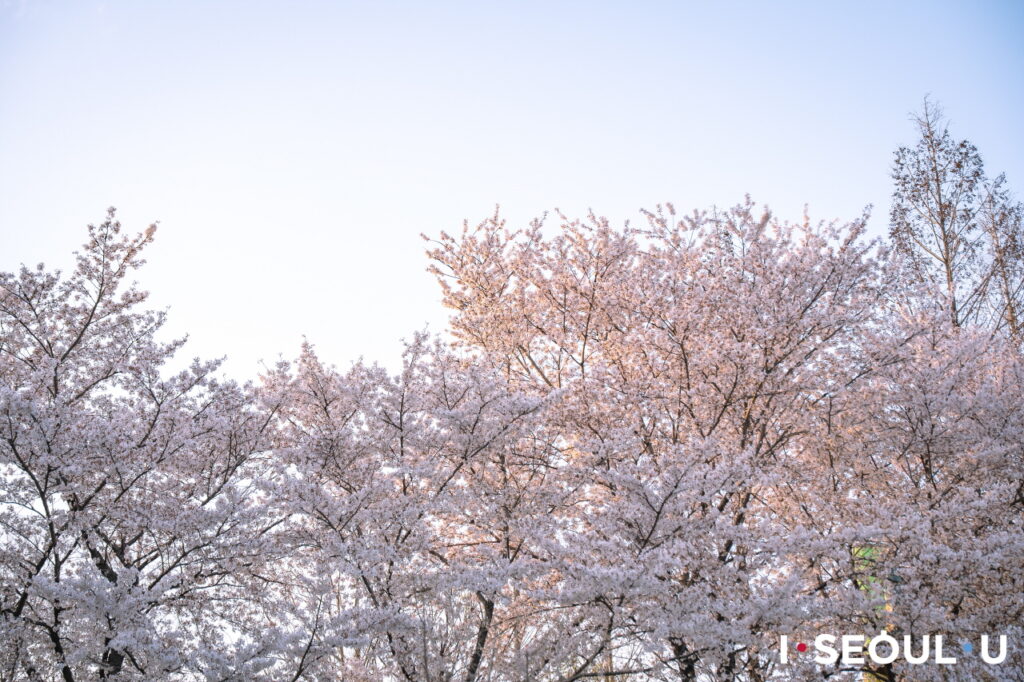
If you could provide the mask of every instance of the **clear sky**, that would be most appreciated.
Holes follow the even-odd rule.
[[[1024,2],[407,2],[209,2],[0,0],[0,270],[40,261],[66,267],[89,222],[101,221],[107,206],[116,205],[126,229],[139,230],[157,219],[161,227],[140,280],[158,307],[171,307],[170,332],[191,336],[190,355],[228,356],[231,375],[252,376],[260,361],[295,356],[303,334],[317,345],[325,359],[343,367],[360,356],[395,367],[402,337],[446,319],[418,236],[479,221],[499,205],[513,224],[554,208],[578,215],[590,207],[618,222],[665,200],[685,209],[737,203],[747,192],[785,218],[799,219],[806,203],[813,217],[851,219],[873,203],[873,230],[884,231],[889,203],[889,167],[894,147],[915,140],[908,118],[927,92],[943,104],[955,134],[977,143],[991,172],[1005,171],[1019,196],[1024,192]]]

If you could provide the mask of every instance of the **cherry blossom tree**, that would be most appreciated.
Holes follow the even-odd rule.
[[[294,548],[297,561],[316,579],[305,592],[305,599],[325,612],[317,642],[318,669],[333,679],[483,680],[556,678],[560,671],[587,666],[580,653],[597,647],[576,625],[587,617],[586,606],[567,605],[555,598],[566,548],[556,539],[574,496],[557,476],[562,455],[537,424],[546,402],[514,391],[489,369],[470,363],[419,334],[407,348],[403,372],[397,378],[360,363],[344,374],[323,365],[307,344],[294,370],[285,364],[267,381],[268,389],[290,395],[282,412],[280,496],[295,516]]]
[[[649,228],[614,231],[603,218],[564,222],[550,237],[542,220],[521,232],[508,231],[497,216],[455,237],[442,235],[431,252],[459,344],[466,353],[502,373],[511,387],[553,400],[543,419],[566,453],[561,475],[581,499],[560,535],[583,559],[561,568],[562,598],[604,605],[607,611],[580,626],[604,635],[604,650],[576,677],[600,674],[655,679],[766,679],[774,675],[821,674],[813,668],[777,669],[777,633],[845,632],[868,625],[921,634],[954,624],[965,632],[1004,631],[1020,618],[1015,606],[966,621],[967,606],[1000,603],[1020,583],[1021,547],[1007,539],[1020,527],[1018,422],[1021,413],[1015,354],[952,333],[949,317],[917,316],[905,306],[900,268],[888,265],[888,253],[862,240],[863,222],[842,226],[785,225],[755,214],[749,202],[732,210],[678,218],[671,205],[649,215]],[[908,452],[921,447],[912,435],[926,417],[927,431],[955,419],[959,443],[944,449],[948,456],[929,493],[918,479],[907,482]],[[930,610],[931,620],[877,616],[892,591],[865,589],[894,565],[902,596],[917,593],[916,608]],[[936,576],[935,557],[959,557],[944,566],[943,588],[910,576]],[[928,336],[949,339],[926,354],[918,349]],[[982,557],[998,545],[1000,556],[981,573]],[[891,423],[901,413],[911,422],[900,429]],[[995,421],[999,435],[981,435]],[[881,484],[878,471],[896,479]],[[873,672],[893,678],[892,668]],[[935,413],[939,401],[950,411]]]
[[[841,416],[830,445],[836,461],[837,520],[845,521],[850,545],[873,548],[867,561],[852,562],[835,553],[827,573],[853,580],[874,605],[832,614],[836,629],[883,631],[920,642],[923,635],[945,634],[956,649],[962,641],[977,643],[982,635],[1006,634],[1019,638],[1024,609],[1022,586],[1024,480],[1022,476],[1024,409],[1024,366],[1018,350],[1006,340],[991,335],[988,329],[953,327],[938,304],[926,314],[909,316],[872,340],[874,351],[887,359],[873,376],[856,388],[862,410]],[[982,665],[976,657],[962,657],[955,671],[959,679],[1015,679],[1023,665],[1018,647],[998,671]],[[880,672],[880,679],[947,679],[940,670],[896,664]],[[835,595],[835,580],[823,581],[823,592]]]
[[[255,404],[243,387],[213,378],[218,363],[197,362],[175,374],[164,377],[160,368],[182,343],[156,340],[165,314],[140,310],[146,296],[125,281],[143,262],[139,253],[153,239],[154,227],[135,237],[123,237],[112,210],[103,224],[89,227],[89,237],[69,277],[40,268],[0,275],[0,642],[3,679],[161,679],[191,673],[217,679],[270,665],[263,657],[289,635],[251,629],[267,609],[255,588],[265,579],[266,539],[277,521],[263,514],[256,482],[266,464],[266,429],[273,412]]]
[[[184,342],[158,340],[165,314],[145,310],[146,295],[129,282],[154,231],[127,238],[113,216],[93,227],[69,277],[40,268],[0,275],[0,633],[3,680],[328,680],[434,682],[855,679],[1014,679],[1024,665],[1019,649],[994,668],[969,657],[957,666],[817,665],[806,656],[781,663],[779,635],[806,642],[821,632],[960,639],[1020,632],[1024,611],[1024,364],[1015,330],[1014,214],[993,204],[977,213],[979,227],[1002,238],[1007,254],[999,312],[952,317],[949,296],[934,297],[927,278],[907,278],[907,251],[864,238],[865,219],[846,224],[777,221],[748,201],[731,209],[679,215],[670,204],[645,214],[644,227],[613,228],[604,218],[540,220],[517,232],[495,217],[433,242],[429,254],[452,315],[448,339],[413,336],[397,375],[361,361],[342,371],[322,361],[308,342],[295,360],[267,368],[256,386],[217,378],[219,363],[196,361],[179,372],[167,367]]]
[[[461,343],[506,375],[513,386],[562,396],[548,416],[568,453],[565,475],[581,491],[584,513],[565,530],[585,560],[566,570],[566,591],[577,600],[604,604],[608,613],[586,625],[606,634],[608,675],[637,670],[656,676],[671,670],[683,680],[703,674],[767,676],[774,654],[770,633],[800,617],[800,582],[793,579],[791,555],[814,538],[802,529],[799,501],[815,491],[794,483],[790,468],[817,468],[811,449],[847,384],[862,371],[856,343],[858,328],[870,324],[881,293],[869,247],[858,243],[859,223],[844,230],[778,225],[748,204],[726,213],[677,219],[671,207],[650,215],[650,229],[616,232],[602,219],[568,223],[550,240],[539,221],[524,233],[511,233],[495,218],[457,239],[444,235],[433,253]]]

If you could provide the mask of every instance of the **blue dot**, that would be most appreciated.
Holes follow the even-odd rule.
[[[969,642],[963,642],[962,647],[963,651],[968,654],[972,653],[973,649],[973,645]]]

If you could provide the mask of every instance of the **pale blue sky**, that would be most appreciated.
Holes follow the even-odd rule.
[[[171,306],[171,332],[191,334],[190,355],[229,355],[231,374],[255,374],[258,360],[294,355],[305,333],[328,360],[344,366],[361,355],[395,366],[400,339],[429,322],[438,331],[444,319],[418,234],[458,229],[464,217],[476,223],[499,203],[514,224],[557,206],[573,214],[592,208],[618,221],[665,200],[685,209],[738,202],[747,192],[783,217],[798,219],[806,202],[813,217],[850,219],[874,203],[874,230],[886,229],[892,149],[915,138],[908,116],[928,93],[943,103],[956,134],[977,143],[991,172],[1005,171],[1018,194],[1024,194],[1024,2],[673,3],[641,2],[191,2],[0,0],[0,270],[40,261],[64,266],[90,223],[115,204],[128,230],[162,223],[141,279],[158,306]]]

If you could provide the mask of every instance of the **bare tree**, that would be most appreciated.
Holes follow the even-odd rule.
[[[950,134],[940,107],[926,98],[922,112],[913,117],[920,136],[915,146],[896,149],[892,175],[894,185],[890,232],[896,251],[906,259],[908,279],[942,292],[951,323],[956,327],[977,322],[1006,332],[1019,341],[1021,337],[1021,299],[1024,294],[1021,236],[1021,206],[1012,199],[1003,175],[990,179],[986,176],[983,161],[976,147],[967,140],[955,140]]]
[[[975,146],[966,140],[955,141],[950,135],[939,106],[926,98],[922,113],[913,117],[921,137],[913,147],[900,147],[895,153],[893,172],[894,187],[890,234],[897,251],[907,259],[911,276],[919,282],[939,288],[944,292],[952,325],[958,326],[975,319],[981,310],[988,279],[981,264],[983,231],[979,230],[977,222],[983,199],[985,179],[982,159]]]
[[[1018,345],[1024,338],[1024,237],[1024,206],[1014,200],[1005,186],[1005,177],[1001,175],[990,184],[981,208],[979,222],[985,233],[990,264],[992,281],[989,300],[994,324],[999,329],[1005,330]]]

